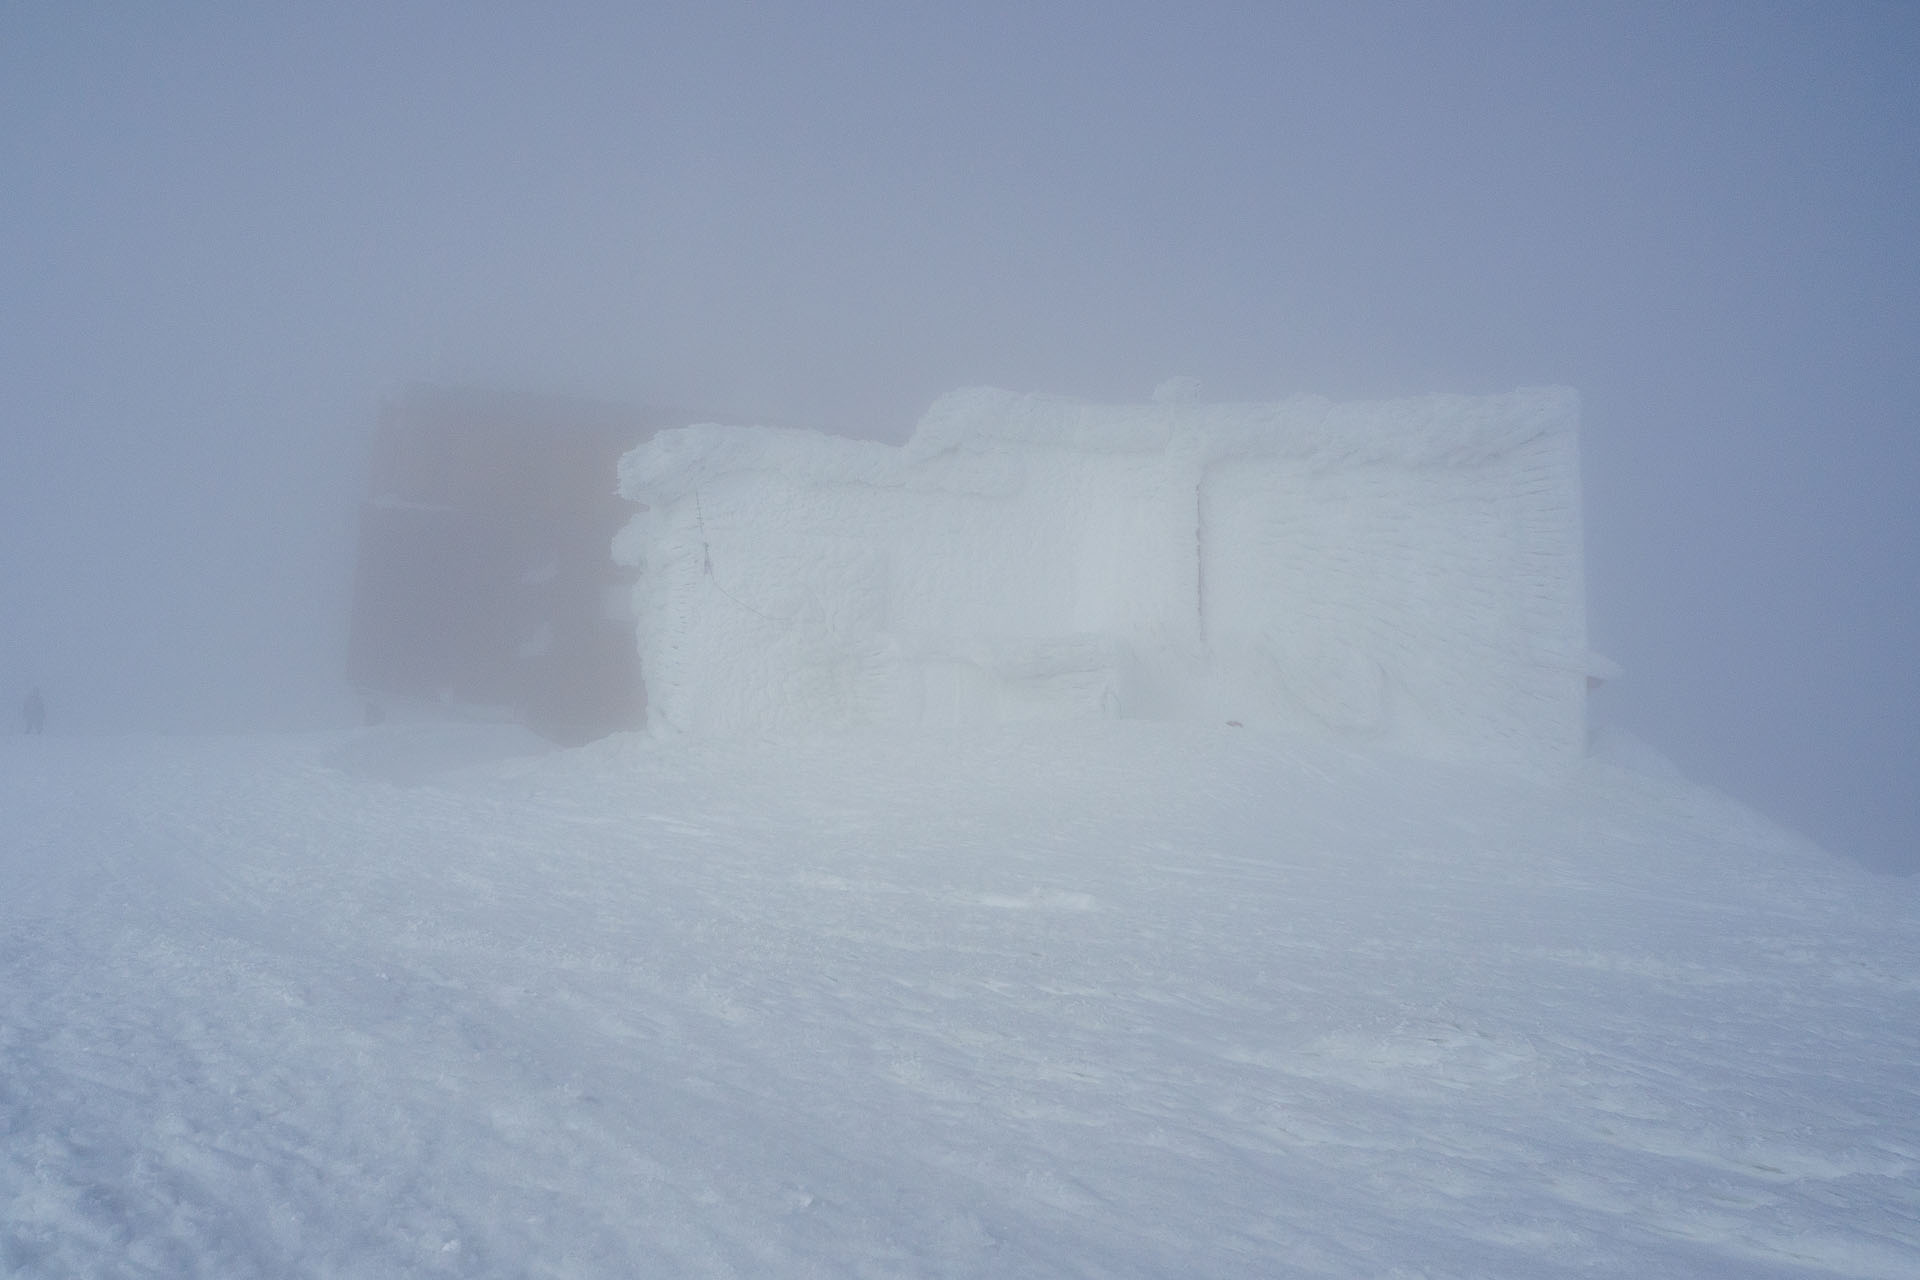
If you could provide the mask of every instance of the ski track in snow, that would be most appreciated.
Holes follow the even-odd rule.
[[[1118,723],[766,744],[612,739],[575,752],[538,753],[503,728],[407,726],[310,738],[11,740],[0,755],[0,1266],[7,1276],[1916,1276],[1920,1262],[1920,892],[1828,858],[1715,795],[1594,763],[1566,784],[1532,782],[1239,731]]]

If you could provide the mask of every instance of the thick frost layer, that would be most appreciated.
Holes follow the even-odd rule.
[[[1529,766],[1569,761],[1584,750],[1585,644],[1574,395],[1559,389],[1340,405],[1309,396],[1269,405],[1205,405],[1175,400],[1117,407],[976,388],[936,402],[904,449],[804,432],[706,425],[664,432],[622,461],[622,493],[650,508],[621,537],[618,554],[645,570],[636,596],[649,705],[657,727],[719,735],[881,723],[923,725],[1089,716],[1232,720],[1316,727],[1430,754]]]

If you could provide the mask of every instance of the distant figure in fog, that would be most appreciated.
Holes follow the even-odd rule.
[[[27,695],[22,708],[25,734],[34,735],[43,733],[45,720],[45,705],[41,690],[35,686]]]

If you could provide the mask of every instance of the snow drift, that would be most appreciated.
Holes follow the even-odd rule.
[[[0,1277],[459,1277],[1341,1278],[1909,1280],[1920,1273],[1920,887],[1836,863],[1710,793],[1591,759],[1552,782],[1223,726],[1090,721],[778,742],[616,736],[574,751],[501,759],[542,745],[488,726],[395,725],[312,738],[0,740]]]
[[[798,431],[704,425],[663,432],[622,459],[621,493],[646,507],[616,542],[616,556],[643,569],[635,597],[651,721],[658,728],[718,736],[877,724],[934,727],[1017,720],[1122,717],[1306,727],[1432,756],[1524,767],[1564,765],[1584,752],[1585,642],[1575,394],[1562,388],[1339,405],[1313,396],[1269,404],[1158,403],[1117,406],[975,388],[939,400],[903,448]]]

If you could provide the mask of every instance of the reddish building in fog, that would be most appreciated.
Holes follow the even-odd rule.
[[[349,679],[367,693],[504,709],[557,742],[576,743],[644,723],[644,695],[629,604],[630,582],[610,559],[610,541],[633,510],[615,491],[619,456],[651,435],[660,422],[637,410],[558,398],[417,386],[385,406],[374,441],[367,496],[362,505],[349,654]]]

